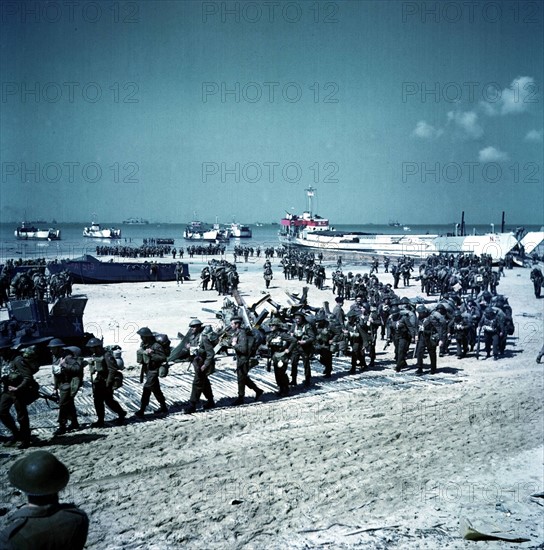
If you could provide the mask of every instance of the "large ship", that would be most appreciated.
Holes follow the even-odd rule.
[[[116,228],[101,228],[100,224],[93,221],[90,227],[84,227],[83,232],[83,237],[95,238],[106,239],[117,239],[121,238],[121,230]]]
[[[518,240],[513,232],[497,233],[493,232],[480,235],[464,235],[464,221],[456,226],[456,233],[444,235],[432,234],[383,234],[351,231],[347,232],[339,231],[330,226],[329,220],[313,214],[312,209],[312,202],[316,189],[311,186],[306,189],[308,209],[300,215],[288,213],[281,221],[279,236],[280,242],[287,246],[303,247],[332,252],[348,252],[394,256],[407,256],[419,258],[425,258],[438,253],[469,253],[477,255],[486,254],[490,255],[494,261],[498,261],[518,245]]]
[[[31,224],[32,225],[22,222],[20,226],[14,231],[14,235],[17,239],[24,240],[60,240],[60,235],[61,233],[59,229],[47,228],[49,229],[40,229]]]

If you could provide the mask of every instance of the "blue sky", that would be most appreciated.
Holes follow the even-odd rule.
[[[95,213],[100,221],[117,221],[133,216],[181,224],[196,216],[205,220],[274,221],[287,210],[301,211],[305,205],[304,188],[311,183],[318,189],[317,212],[335,223],[382,223],[395,218],[407,223],[450,223],[464,210],[471,223],[499,222],[502,209],[511,223],[544,224],[543,147],[543,4],[535,2],[303,2],[158,1],[138,2],[81,2],[71,8],[61,3],[9,2],[2,4],[0,46],[2,93],[0,105],[0,151],[2,167],[0,214],[1,221],[39,218],[86,222]]]

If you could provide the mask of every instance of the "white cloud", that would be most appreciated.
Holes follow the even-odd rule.
[[[479,156],[478,158],[479,162],[503,162],[509,160],[509,155],[506,153],[499,150],[491,146],[489,146],[479,151]]]
[[[526,135],[524,139],[525,141],[534,142],[542,142],[543,140],[543,130],[538,131],[534,129],[529,131]]]
[[[418,122],[415,129],[413,130],[412,135],[422,139],[431,139],[439,137],[443,132],[443,130],[434,128],[435,127],[423,120]]]
[[[530,105],[539,101],[538,89],[532,77],[524,76],[513,80],[510,86],[500,91],[493,100],[480,102],[483,112],[489,116],[493,116],[499,114],[503,115],[512,114],[518,114],[529,111]]]
[[[478,123],[478,116],[474,111],[458,112],[451,111],[447,113],[448,123],[452,123],[462,132],[463,136],[473,139],[481,138],[484,132],[482,127]]]

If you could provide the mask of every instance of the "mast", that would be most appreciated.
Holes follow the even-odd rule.
[[[501,231],[501,233],[504,233],[505,229],[505,211],[502,211]]]
[[[312,216],[312,197],[314,197],[316,189],[314,188],[310,185],[309,187],[305,189],[306,193],[307,193],[308,203],[308,211],[310,215],[311,218]]]
[[[465,236],[465,221],[464,216],[465,218],[465,213],[466,212],[462,211],[461,224],[460,231],[461,229],[461,236]]]

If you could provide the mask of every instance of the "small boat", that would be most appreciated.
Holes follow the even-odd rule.
[[[229,230],[221,229],[217,223],[212,226],[203,222],[196,220],[192,220],[186,227],[183,234],[184,240],[208,242],[224,242],[229,240],[230,235]]]
[[[176,281],[176,269],[178,264],[182,266],[184,279],[189,279],[189,271],[188,264],[179,262],[160,263],[154,262],[136,262],[124,261],[120,262],[102,261],[91,255],[85,255],[79,258],[49,263],[47,269],[51,275],[64,271],[68,271],[74,283],[83,284],[101,284],[135,282]]]
[[[22,222],[21,226],[20,226],[14,231],[14,235],[17,239],[24,240],[60,240],[60,235],[61,233],[59,229],[47,228],[49,229],[39,229],[33,225],[29,225],[25,222]]]
[[[388,224],[391,227],[399,227],[401,226],[400,222],[392,220],[390,220]]]
[[[149,221],[145,219],[141,218],[135,218],[133,217],[128,219],[121,222],[125,225],[145,225],[149,224]]]
[[[405,231],[411,231],[411,228],[409,226],[405,225],[403,227],[404,232]]]
[[[117,239],[121,238],[121,230],[116,228],[108,228],[104,229],[97,223],[93,221],[90,227],[84,227],[83,232],[83,237],[95,238],[108,239]]]
[[[230,233],[230,236],[234,238],[252,238],[252,230],[248,226],[237,223],[233,221],[227,228]]]

